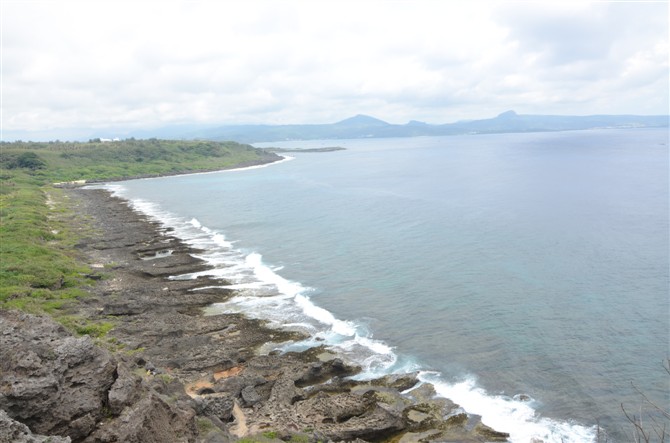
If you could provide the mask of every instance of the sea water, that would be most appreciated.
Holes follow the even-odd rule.
[[[668,129],[584,130],[571,132],[267,143],[262,145],[290,148],[344,147],[343,152],[293,153],[283,162],[260,168],[130,181],[109,186],[139,209],[175,229],[175,234],[203,251],[200,256],[215,267],[203,273],[222,278],[221,286],[238,289],[238,297],[209,308],[208,313],[239,312],[268,319],[273,325],[310,332],[312,339],[284,346],[286,350],[325,343],[365,369],[364,378],[391,372],[421,370],[421,379],[435,384],[438,393],[453,400],[494,428],[511,433],[511,441],[584,442],[606,433],[608,441],[628,441],[632,428],[621,412],[621,404],[638,414],[642,401],[637,388],[660,405],[669,405],[668,377],[662,366],[669,354],[668,247]],[[171,278],[196,278],[195,273]]]

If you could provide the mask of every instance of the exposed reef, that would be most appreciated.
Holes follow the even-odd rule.
[[[15,311],[0,311],[0,442],[19,441],[40,442],[53,435],[53,442],[229,442],[244,438],[259,441],[454,441],[467,442],[506,441],[508,435],[490,428],[449,400],[437,397],[432,385],[419,382],[416,374],[397,374],[366,382],[349,378],[361,370],[322,346],[299,352],[261,354],[267,343],[280,343],[303,338],[300,333],[269,328],[264,322],[237,314],[203,315],[203,308],[215,302],[222,302],[236,294],[232,289],[212,288],[222,283],[205,276],[192,280],[169,280],[168,276],[203,271],[208,265],[194,257],[195,251],[170,234],[170,230],[150,220],[104,190],[78,188],[68,190],[69,204],[92,227],[76,247],[83,258],[96,273],[90,295],[69,306],[69,314],[90,322],[107,321],[114,326],[103,338],[77,337],[51,319]]]

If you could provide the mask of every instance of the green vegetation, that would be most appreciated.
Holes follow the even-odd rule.
[[[154,176],[192,171],[225,169],[239,165],[250,164],[277,159],[276,155],[255,149],[251,146],[232,142],[161,140],[156,139],[140,140],[129,139],[124,141],[108,142],[91,141],[87,142],[50,142],[46,143],[26,142],[0,143],[0,169],[11,171],[21,170],[30,172],[35,179],[45,182],[60,182],[80,180],[96,181],[147,176]]]
[[[61,198],[60,190],[51,189],[48,194],[43,188],[22,174],[17,174],[12,181],[3,181],[0,196],[0,306],[19,308],[30,311],[51,311],[60,307],[63,301],[81,296],[82,292],[80,288],[90,270],[78,263],[72,252],[74,241],[74,233],[59,219],[54,216],[55,210],[51,210],[47,204],[48,199]]]
[[[68,315],[58,317],[59,322],[68,328],[80,335],[88,335],[97,338],[103,337],[114,327],[114,323],[102,321],[95,322],[76,316],[66,316]]]
[[[3,157],[3,163],[7,169],[17,169],[21,168],[33,170],[37,169],[41,169],[46,166],[45,162],[35,153],[31,151],[27,151],[22,153],[16,152],[10,153]]]
[[[283,440],[276,436],[267,436],[265,432],[261,434],[258,434],[241,438],[237,440],[237,443],[270,443]],[[268,433],[271,435],[274,433]]]
[[[215,426],[208,418],[202,417],[197,417],[197,424],[198,430],[200,435],[206,435],[211,431],[217,428]]]
[[[60,142],[38,143],[28,142],[0,143],[0,308],[21,309],[30,312],[51,314],[64,325],[79,334],[102,337],[112,328],[112,324],[106,321],[94,322],[66,315],[63,309],[66,304],[86,295],[86,288],[94,282],[89,278],[93,272],[77,258],[75,246],[81,236],[90,233],[91,228],[85,219],[67,209],[67,196],[62,189],[52,187],[53,183],[80,180],[99,181],[141,176],[149,176],[218,169],[270,161],[279,158],[272,154],[257,150],[250,146],[231,142],[144,140],[131,140],[115,142]]]
[[[174,377],[168,374],[157,374],[156,377],[157,378],[161,380],[165,383],[167,384],[171,383],[176,380]]]

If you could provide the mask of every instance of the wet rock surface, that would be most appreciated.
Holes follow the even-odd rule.
[[[417,374],[390,375],[370,382],[349,379],[361,370],[322,347],[300,352],[258,354],[262,345],[301,339],[301,334],[267,328],[263,322],[237,314],[203,315],[203,307],[235,296],[233,291],[206,287],[223,285],[221,281],[203,277],[192,280],[169,280],[167,276],[198,272],[208,267],[192,254],[197,252],[170,235],[170,231],[129,208],[124,201],[111,197],[105,190],[68,189],[71,205],[77,213],[88,215],[95,233],[84,237],[76,247],[98,276],[90,290],[92,294],[71,307],[72,315],[113,322],[114,328],[98,344],[88,337],[75,337],[50,319],[11,311],[0,311],[0,409],[7,413],[6,421],[0,413],[0,432],[26,425],[33,434],[54,435],[77,442],[230,442],[244,437],[259,441],[287,440],[302,441],[505,441],[508,437],[489,428],[448,400],[437,398],[431,385],[418,382]]]

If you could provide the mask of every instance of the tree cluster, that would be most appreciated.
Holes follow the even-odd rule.
[[[31,151],[19,153],[0,153],[0,166],[7,169],[19,169],[17,168],[33,170],[42,169],[46,167],[46,162],[37,154]]]

